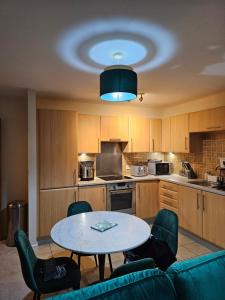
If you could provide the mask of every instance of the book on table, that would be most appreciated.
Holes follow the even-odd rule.
[[[91,226],[91,228],[101,232],[103,232],[114,227],[118,225],[117,223],[114,223],[107,221],[104,220],[104,221],[99,222],[94,225]]]

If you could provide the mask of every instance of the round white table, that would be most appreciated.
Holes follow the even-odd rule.
[[[150,226],[143,220],[135,216],[119,212],[103,211],[97,211],[93,212],[90,212],[78,214],[70,217],[64,218],[54,225],[51,231],[51,238],[56,244],[66,249],[83,254],[97,254],[99,262],[99,269],[100,281],[104,280],[105,254],[127,251],[136,247],[144,243],[150,237]],[[113,223],[117,223],[118,225],[103,232],[100,232],[90,227],[99,222],[105,221],[105,220]]]

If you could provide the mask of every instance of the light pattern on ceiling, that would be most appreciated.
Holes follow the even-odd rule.
[[[159,25],[153,23],[125,18],[115,18],[113,19],[98,20],[82,24],[70,30],[61,37],[57,46],[58,53],[63,60],[74,68],[90,73],[99,74],[102,70],[102,65],[111,65],[112,63],[107,63],[109,56],[109,45],[119,40],[123,43],[122,51],[119,45],[117,51],[115,47],[113,52],[123,53],[123,59],[132,62],[128,65],[133,65],[136,72],[143,72],[154,69],[170,61],[177,51],[178,43],[174,35],[168,30]],[[95,49],[100,49],[102,54],[96,55]],[[135,46],[139,50],[134,52]],[[106,51],[104,54],[104,48]]]

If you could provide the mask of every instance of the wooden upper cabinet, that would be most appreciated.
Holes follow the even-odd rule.
[[[101,116],[101,141],[114,141],[112,140],[119,141],[128,141],[129,137],[129,118],[126,116]]]
[[[203,192],[203,227],[203,238],[221,247],[225,248],[225,237],[224,233],[225,223],[225,196],[212,193],[208,192]]]
[[[188,114],[182,114],[184,115],[180,115],[172,117],[171,118],[171,148],[172,152],[183,153],[188,153],[189,151],[189,119]]]
[[[130,147],[129,147],[131,152],[149,152],[149,119],[140,117],[130,117]]]
[[[39,110],[38,114],[39,126],[39,164],[40,168],[39,172],[40,176],[40,189],[45,189],[65,187],[73,186],[76,182],[77,176],[77,113],[72,111],[50,110]]]
[[[170,152],[171,150],[171,118],[167,117],[169,118],[166,118],[162,119],[162,152]]]
[[[100,151],[100,116],[91,115],[79,114],[78,119],[78,152],[81,153],[99,153]]]
[[[90,186],[88,187],[79,187],[78,192],[78,200],[81,201],[85,201],[89,202],[91,206],[94,211],[105,211],[106,209],[106,187],[104,186]]]
[[[162,120],[160,119],[151,119],[150,122],[150,152],[158,152],[162,151]]]
[[[149,218],[154,217],[157,213],[159,209],[158,192],[158,182],[137,182],[136,185],[136,216],[146,219]]]
[[[224,119],[225,113],[225,107],[221,107],[217,108],[203,111],[195,112],[189,114],[189,126],[190,132],[203,132],[214,131],[225,130],[225,117]]]
[[[185,229],[201,237],[202,237],[202,210],[201,191],[192,188],[181,186],[179,188],[179,225]]]

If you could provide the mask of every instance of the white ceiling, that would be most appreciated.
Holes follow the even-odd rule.
[[[138,89],[145,93],[143,104],[153,107],[164,106],[184,102],[220,91],[225,90],[225,0],[203,0],[193,1],[174,0],[169,1],[161,0],[155,1],[145,0],[116,0],[112,1],[102,0],[73,0],[61,0],[19,1],[1,0],[0,5],[0,93],[12,88],[21,89],[30,88],[35,90],[41,95],[71,99],[88,102],[99,102],[99,75],[82,70],[67,63],[60,55],[58,49],[59,42],[72,30],[76,31],[83,26],[90,26],[89,31],[93,33],[92,40],[96,39],[93,24],[101,20],[103,29],[101,38],[107,40],[122,35],[132,40],[132,34],[135,40],[143,38],[141,31],[137,32],[131,32],[136,23],[144,22],[151,26],[159,26],[170,33],[177,45],[174,55],[165,62],[157,67],[138,74]],[[103,28],[111,23],[120,24],[116,20],[124,20],[122,28],[108,34]],[[84,32],[82,49],[85,53],[85,45],[88,45],[89,41]],[[162,41],[162,50],[169,50],[169,43]],[[158,50],[156,46],[152,57],[149,56],[149,60],[153,59]],[[148,40],[149,44],[154,44],[154,40]],[[82,53],[80,53],[80,57],[85,60]]]

